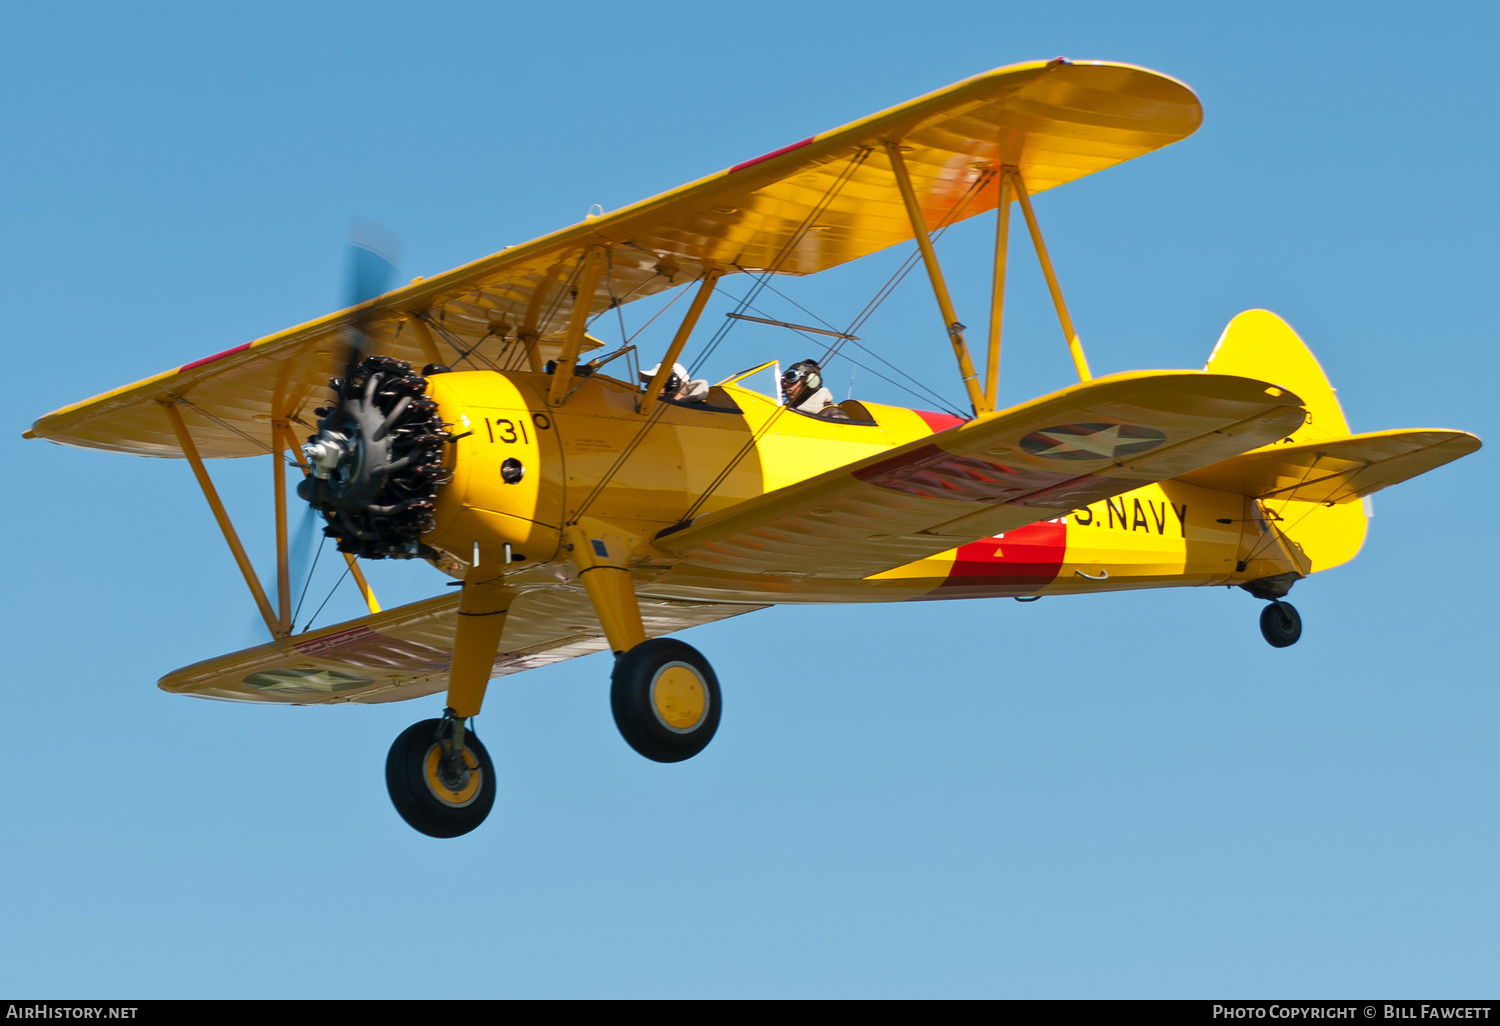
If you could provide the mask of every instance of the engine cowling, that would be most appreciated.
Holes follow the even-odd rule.
[[[452,477],[443,449],[452,437],[439,417],[438,404],[426,395],[427,381],[406,362],[375,355],[361,361],[347,380],[330,383],[343,398],[336,405],[318,410],[318,432],[302,447],[312,472],[298,487],[298,494],[322,514],[327,522],[324,534],[337,540],[339,551],[368,559],[393,558],[431,558],[437,554],[419,539],[433,527],[438,489]]]

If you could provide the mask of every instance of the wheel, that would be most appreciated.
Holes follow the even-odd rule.
[[[1263,610],[1260,617],[1260,628],[1264,638],[1272,647],[1283,648],[1291,646],[1299,640],[1302,628],[1299,614],[1291,604],[1278,600],[1269,603]]]
[[[674,639],[661,638],[645,641],[618,658],[612,674],[611,705],[616,724],[626,742],[638,753],[656,762],[671,763],[685,760],[701,752],[713,738],[720,720],[721,702],[718,680],[707,660],[695,648]]]
[[[463,755],[466,768],[459,774],[447,773],[443,764],[443,745],[439,743],[438,731],[446,728],[445,720],[429,719],[414,724],[401,733],[392,744],[386,763],[386,781],[391,799],[398,813],[414,829],[429,836],[443,838],[455,837],[470,832],[482,823],[492,808],[496,789],[492,762],[484,747],[472,732],[465,731]]]

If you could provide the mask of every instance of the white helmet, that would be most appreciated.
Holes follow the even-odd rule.
[[[674,363],[673,372],[668,378],[663,390],[669,395],[677,393],[688,380],[688,371],[681,363]],[[643,386],[648,386],[659,370],[662,364],[658,363],[652,367],[641,371],[638,375]]]

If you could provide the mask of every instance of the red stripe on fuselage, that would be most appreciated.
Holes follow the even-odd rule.
[[[952,568],[940,588],[946,591],[957,589],[972,591],[977,595],[1002,596],[1030,594],[1056,579],[1064,559],[1066,550],[1066,523],[1043,521],[958,547]]]
[[[922,419],[933,433],[937,433],[967,422],[965,418],[955,416],[950,414],[913,409],[912,411]]]

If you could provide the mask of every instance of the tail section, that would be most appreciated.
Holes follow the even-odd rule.
[[[1367,536],[1367,504],[1346,501],[1330,503],[1306,500],[1294,492],[1262,496],[1249,487],[1233,489],[1247,496],[1238,573],[1247,579],[1300,576],[1346,563],[1357,555]],[[1225,328],[1204,370],[1209,372],[1247,376],[1282,386],[1301,398],[1308,413],[1307,421],[1286,439],[1253,452],[1266,453],[1307,443],[1349,438],[1350,429],[1333,388],[1318,361],[1290,325],[1269,310],[1248,310],[1234,317]],[[1230,464],[1255,458],[1250,453],[1214,466],[1222,471]]]
[[[1231,320],[1222,334],[1205,368],[1206,372],[1246,376],[1274,383],[1300,396],[1309,415],[1305,424],[1292,434],[1291,439],[1300,442],[1347,437],[1351,432],[1333,388],[1316,358],[1292,328],[1273,312],[1255,309],[1242,312]]]

